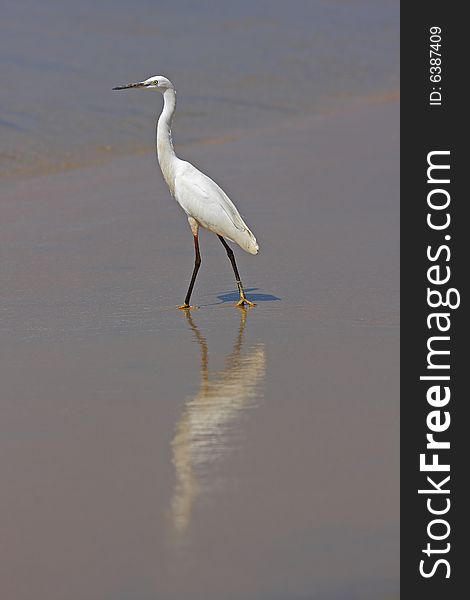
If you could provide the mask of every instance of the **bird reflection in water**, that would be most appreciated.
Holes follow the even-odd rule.
[[[198,392],[186,402],[182,415],[177,424],[175,435],[172,442],[173,462],[176,472],[176,483],[171,506],[171,516],[174,529],[179,536],[183,536],[188,531],[195,502],[198,497],[210,495],[222,484],[217,474],[217,464],[236,444],[237,431],[236,425],[245,410],[252,407],[265,373],[265,353],[263,344],[257,344],[244,351],[243,341],[248,309],[240,308],[240,321],[232,352],[226,357],[226,368],[209,376],[209,358],[208,344],[195,323],[189,311],[185,311],[189,326],[193,333],[201,353],[201,380]]]

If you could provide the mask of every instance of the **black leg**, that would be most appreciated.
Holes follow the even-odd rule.
[[[198,234],[194,235],[195,258],[195,262],[193,271],[191,279],[185,300],[183,305],[178,308],[185,309],[190,308],[189,304],[196,277],[201,264],[201,259],[200,255],[198,239]]]
[[[218,237],[221,242],[226,250],[229,259],[232,265],[236,280],[240,296],[240,301],[236,304],[239,306],[247,305],[254,306],[255,304],[247,300],[241,279],[238,270],[235,260],[234,254],[232,250],[225,240],[222,236],[218,235]]]

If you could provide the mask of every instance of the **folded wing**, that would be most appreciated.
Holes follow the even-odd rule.
[[[245,250],[256,255],[258,248],[256,239],[242,218],[235,206],[222,189],[212,180],[189,163],[185,162],[180,167],[175,178],[175,198],[187,214],[192,217],[202,226],[217,234],[237,243]]]

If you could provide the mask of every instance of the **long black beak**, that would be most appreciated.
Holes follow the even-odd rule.
[[[145,87],[145,85],[143,82],[140,82],[136,83],[132,83],[112,88],[114,90],[122,90],[126,89],[135,88]]]

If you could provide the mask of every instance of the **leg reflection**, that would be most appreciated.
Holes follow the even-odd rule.
[[[199,496],[211,494],[220,487],[220,478],[217,474],[219,461],[236,445],[237,434],[239,434],[239,418],[247,408],[252,407],[258,394],[258,389],[265,373],[265,354],[263,345],[258,344],[244,351],[243,340],[247,317],[247,309],[240,308],[240,321],[232,352],[226,357],[226,367],[210,376],[208,367],[209,355],[207,342],[195,323],[190,312],[186,311],[185,316],[197,342],[201,353],[200,384],[198,392],[186,402],[182,415],[177,424],[175,435],[172,442],[173,460],[176,472],[176,484],[172,500],[171,513],[174,530],[179,534],[184,534],[189,528],[195,501]]]

